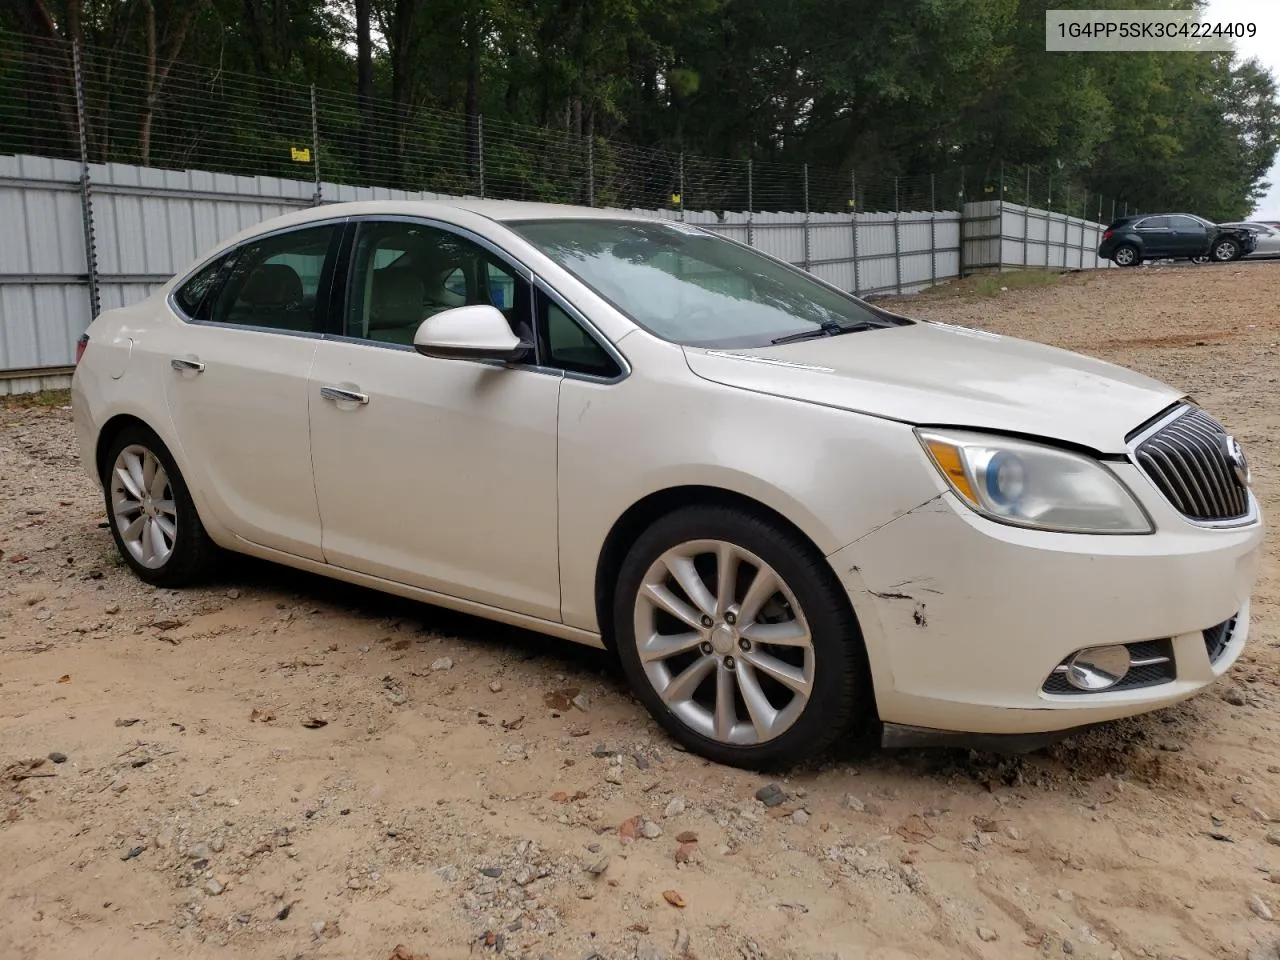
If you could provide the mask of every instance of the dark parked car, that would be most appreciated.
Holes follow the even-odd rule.
[[[1219,262],[1235,260],[1252,251],[1256,242],[1255,234],[1247,229],[1216,224],[1191,214],[1130,215],[1116,220],[1104,231],[1098,251],[1100,257],[1113,260],[1119,267],[1136,266],[1144,260],[1175,259],[1207,259]]]

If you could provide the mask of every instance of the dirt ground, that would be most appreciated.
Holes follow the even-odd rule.
[[[0,406],[0,958],[444,958],[495,955],[563,960],[1019,958],[1023,956],[1280,959],[1280,728],[1277,724],[1280,566],[1272,537],[1254,609],[1253,639],[1230,678],[1189,703],[1015,759],[950,751],[891,753],[857,747],[779,781],[789,801],[769,810],[754,798],[766,778],[709,764],[672,748],[597,652],[244,560],[210,588],[173,592],[142,587],[115,559],[97,493],[79,469],[66,408],[57,399]],[[1184,388],[1223,419],[1251,456],[1263,509],[1280,515],[1280,263],[1100,272],[985,297],[951,288],[897,302],[906,312],[1054,343],[1125,364]]]

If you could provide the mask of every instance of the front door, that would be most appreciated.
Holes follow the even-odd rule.
[[[1180,215],[1168,217],[1172,238],[1172,247],[1170,255],[1180,257],[1192,257],[1206,254],[1210,238],[1204,224],[1189,216]]]
[[[308,413],[308,380],[326,310],[333,261],[340,242],[341,225],[323,225],[277,233],[247,244],[222,261],[220,278],[198,304],[189,304],[194,314],[165,350],[166,397],[193,486],[229,531],[250,542],[314,560],[322,560],[319,512],[313,485]]]
[[[308,388],[315,484],[322,521],[324,559],[335,566],[548,620],[560,620],[556,492],[557,414],[561,375],[528,368],[424,357],[411,348],[414,333],[424,318],[449,307],[477,303],[496,305],[526,336],[532,317],[530,285],[515,270],[467,238],[412,220],[366,220],[356,226],[341,337],[319,343]]]

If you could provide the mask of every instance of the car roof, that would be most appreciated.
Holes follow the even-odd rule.
[[[459,198],[446,200],[367,200],[326,203],[293,211],[250,226],[222,240],[211,254],[215,255],[264,234],[326,221],[358,216],[415,217],[439,220],[483,233],[495,223],[505,224],[536,220],[623,220],[652,223],[663,222],[652,215],[614,209],[543,203]]]
[[[1208,223],[1214,222],[1198,215],[1179,211],[1165,211],[1128,215],[1116,218],[1111,224],[1113,228],[1138,221],[1155,217],[1165,217],[1184,216]]]
[[[581,206],[562,204],[468,198],[443,200],[428,199],[418,200],[373,200],[327,203],[311,209],[317,219],[375,214],[379,215],[444,216],[463,210],[499,222],[558,219],[602,219],[653,220],[652,215],[644,215],[620,209]]]

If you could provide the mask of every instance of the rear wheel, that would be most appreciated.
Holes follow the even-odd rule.
[[[620,660],[636,695],[667,732],[687,748],[714,761],[750,769],[792,764],[824,751],[872,711],[863,645],[846,596],[823,558],[792,531],[775,522],[733,508],[700,506],[681,509],[659,520],[637,540],[623,564],[615,596],[615,633]]]
[[[1214,244],[1211,254],[1212,259],[1217,262],[1227,262],[1235,260],[1240,256],[1241,250],[1240,244],[1236,240],[1229,238],[1219,238]]]
[[[1123,267],[1136,266],[1141,262],[1141,258],[1136,247],[1131,244],[1122,244],[1113,251],[1112,259],[1119,266]]]
[[[120,554],[137,577],[155,586],[176,587],[199,581],[210,571],[216,551],[200,520],[183,477],[167,448],[153,432],[138,425],[124,428],[111,445],[103,462],[102,480],[109,527]]]

